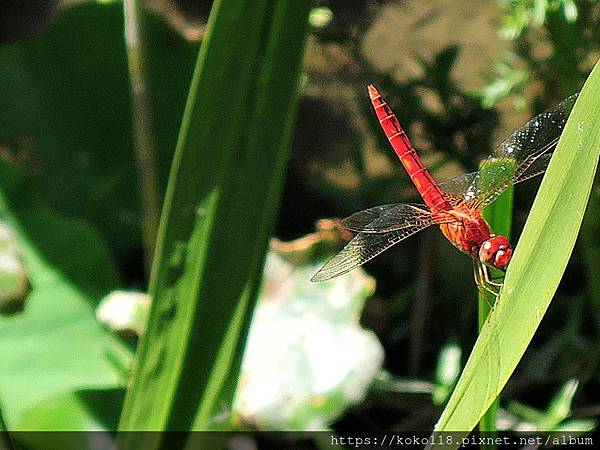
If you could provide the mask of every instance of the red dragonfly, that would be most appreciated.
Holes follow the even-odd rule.
[[[444,235],[455,247],[472,257],[476,284],[481,292],[488,291],[497,296],[500,285],[492,281],[489,271],[490,267],[505,270],[512,256],[512,248],[509,241],[505,236],[493,234],[482,216],[482,209],[493,202],[509,187],[543,173],[546,169],[578,94],[571,96],[552,108],[535,117],[498,146],[482,165],[481,170],[454,178],[440,184],[436,183],[416,152],[393,112],[372,84],[368,88],[371,101],[382,128],[395,152],[422,198],[425,204],[391,204],[373,207],[356,213],[342,220],[344,226],[357,234],[342,250],[312,277],[312,281],[324,281],[341,275],[365,263],[400,241],[432,225],[438,225]]]

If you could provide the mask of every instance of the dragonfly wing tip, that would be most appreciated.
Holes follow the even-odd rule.
[[[310,278],[311,283],[312,282],[319,282],[326,281],[329,277],[326,276],[320,271],[316,273]]]

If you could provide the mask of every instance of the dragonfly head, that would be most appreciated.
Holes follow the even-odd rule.
[[[479,257],[482,262],[487,265],[499,269],[504,270],[510,261],[513,251],[509,241],[505,236],[497,235],[492,237],[485,241],[484,241],[479,250]]]

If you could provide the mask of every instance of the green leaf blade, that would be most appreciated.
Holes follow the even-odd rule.
[[[258,290],[262,265],[276,214],[297,98],[297,89],[310,2],[222,0],[214,3],[192,82],[168,186],[150,286],[153,302],[146,334],[142,340],[132,386],[128,392],[120,426],[122,430],[203,430],[218,427],[213,421],[221,409],[230,407],[236,385],[245,337]],[[130,441],[131,449],[140,444]]]
[[[586,83],[569,119],[541,186],[507,272],[503,289],[496,306],[485,325],[453,394],[435,429],[436,432],[453,431],[467,432],[473,429],[481,417],[503,388],[529,344],[557,288],[570,256],[582,221],[597,165],[600,148],[600,102],[596,93],[600,91],[600,64],[596,66]]]

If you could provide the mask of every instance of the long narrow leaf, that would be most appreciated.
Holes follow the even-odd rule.
[[[488,318],[450,400],[435,428],[435,432],[454,431],[468,432],[472,430],[505,385],[526,349],[542,319],[557,288],[571,254],[582,220],[591,188],[600,152],[600,65],[596,64],[575,106],[544,178],[506,275],[504,286],[496,306]]]
[[[307,0],[288,2],[280,0],[221,0],[214,3],[191,86],[163,210],[150,287],[153,303],[146,335],[142,342],[120,425],[120,430],[203,430],[218,427],[214,416],[229,409],[234,391],[246,333],[259,282],[261,268],[276,212],[283,176],[296,100],[309,4]],[[141,442],[137,437],[135,442],[121,442],[123,448],[139,448]],[[155,441],[145,448],[159,448]]]

